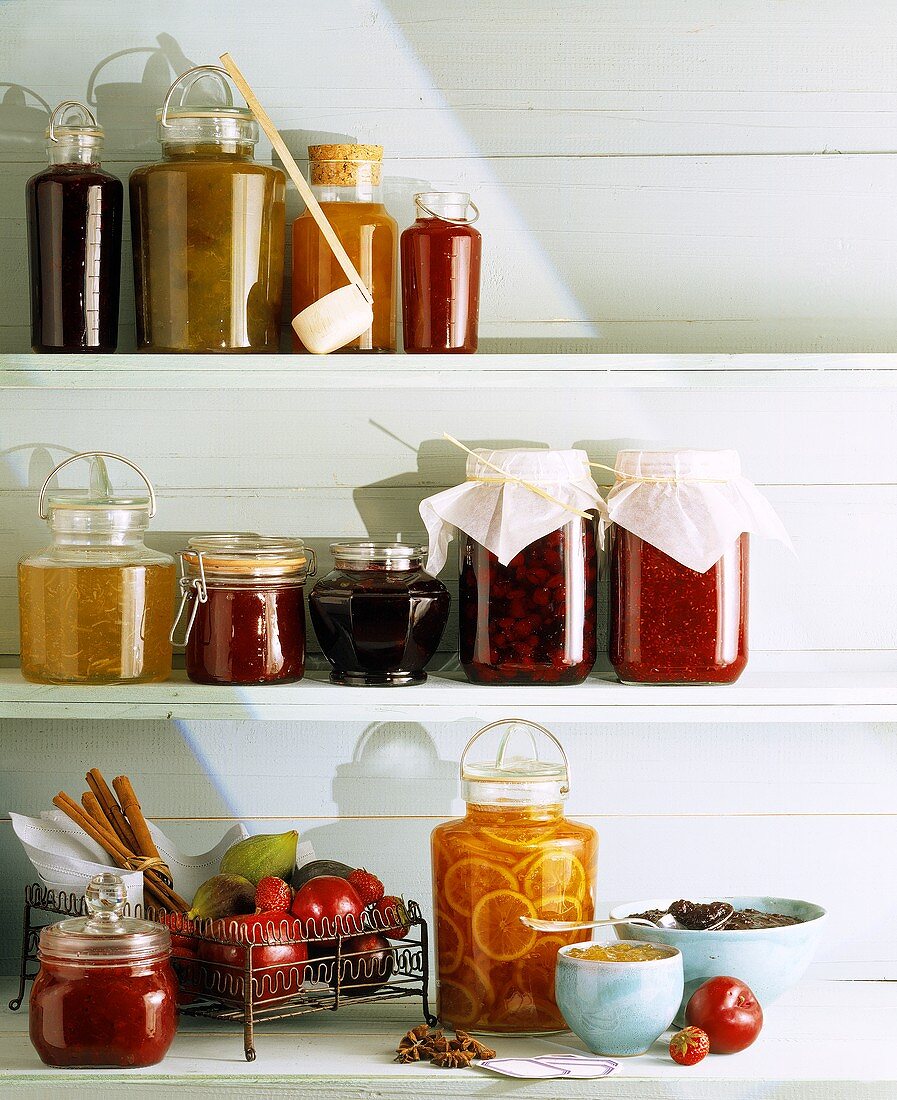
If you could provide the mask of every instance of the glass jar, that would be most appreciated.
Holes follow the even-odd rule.
[[[190,609],[185,635],[187,676],[194,682],[209,684],[260,684],[300,681],[305,669],[306,639],[304,584],[307,576],[315,575],[314,554],[300,539],[267,537],[254,534],[224,534],[190,538],[185,551],[180,552],[182,601],[177,621]]]
[[[562,807],[569,790],[566,758],[554,735],[534,723],[510,720],[491,723],[471,739],[461,756],[462,795],[467,805],[466,816],[435,827],[431,839],[439,1018],[443,1024],[458,1028],[497,1033],[544,1032],[566,1028],[554,997],[555,963],[559,947],[583,939],[583,933],[539,934],[521,923],[520,917],[567,920],[592,920],[598,839],[594,828],[565,818]],[[500,733],[497,751],[484,761],[469,762],[467,758],[477,739],[495,730]],[[551,741],[562,761],[540,760],[536,734]],[[528,737],[529,754],[511,755],[510,742],[522,733]]]
[[[233,107],[229,86],[222,80],[228,104],[184,105],[183,98],[197,81],[210,74],[226,78],[225,70],[206,65],[189,70],[173,83],[157,116],[163,161],[136,169],[130,176],[130,200],[139,350],[160,352],[278,352],[285,242],[285,178],[282,170],[253,161],[259,128],[248,108]],[[176,90],[182,90],[178,107],[171,104]]]
[[[582,682],[593,667],[597,653],[597,584],[598,571],[595,520],[578,517],[530,544],[503,567],[494,554],[468,535],[461,544],[459,595],[460,616],[459,637],[461,664],[469,680],[476,683],[541,683],[574,684]]]
[[[396,275],[397,222],[386,212],[381,193],[383,146],[362,144],[309,145],[311,187],[326,217],[373,298],[373,323],[371,328],[341,350],[345,352],[394,352],[396,348]],[[346,277],[307,209],[292,225],[292,313],[297,314],[327,294],[346,284]],[[294,335],[294,350],[306,350]]]
[[[132,461],[109,452],[93,451],[71,456],[52,470],[41,491],[39,505],[40,517],[48,521],[53,537],[52,545],[22,559],[18,567],[21,667],[24,678],[37,683],[77,683],[92,684],[158,682],[168,678],[171,668],[170,632],[173,613],[175,570],[173,558],[146,547],[143,536],[155,511],[155,493],[145,474]],[[109,483],[104,457],[125,463],[142,476],[149,493],[116,493]],[[91,486],[86,490],[49,489],[51,480],[61,469],[82,458],[91,459]]]
[[[29,1027],[31,1041],[44,1064],[63,1067],[144,1067],[160,1063],[171,1045],[177,1026],[177,982],[170,963],[170,933],[163,925],[122,916],[127,892],[119,875],[109,873],[94,877],[86,889],[86,901],[90,916],[68,919],[41,929],[38,954],[40,965],[29,999]]]
[[[309,599],[312,623],[325,656],[332,666],[331,682],[359,686],[401,686],[426,681],[425,665],[432,659],[442,637],[449,614],[450,596],[444,584],[422,570],[423,548],[397,543],[349,542],[331,544],[335,568],[315,584]]]
[[[688,684],[692,683],[734,683],[746,667],[748,656],[749,535],[744,532],[711,568],[702,573],[685,566],[627,529],[613,528],[610,561],[611,615],[610,659],[618,677],[624,683]]]
[[[34,352],[116,351],[118,330],[123,202],[123,187],[119,179],[102,170],[99,160],[105,134],[88,107],[75,101],[64,101],[52,112],[46,133],[49,167],[27,180],[26,197],[31,291],[31,345]],[[59,122],[72,110],[83,113],[85,122]]]
[[[471,226],[479,218],[479,212],[466,192],[427,192],[414,195],[417,220],[401,234],[402,305],[404,350],[408,353],[474,353],[477,349],[482,235]]]

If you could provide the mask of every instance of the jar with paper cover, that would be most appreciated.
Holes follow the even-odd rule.
[[[615,463],[616,481],[608,497],[608,521],[613,524],[610,549],[611,625],[610,658],[619,679],[625,683],[691,684],[700,683],[732,683],[741,675],[748,661],[749,542],[751,533],[791,543],[773,507],[742,474],[737,452],[687,450],[655,452],[627,450],[618,453]]]
[[[448,542],[455,527],[460,531],[459,634],[460,661],[467,676],[473,683],[536,683],[577,684],[586,678],[596,659],[598,559],[596,541],[596,517],[604,507],[589,470],[586,452],[578,450],[484,449],[469,452],[466,482],[422,501],[420,511],[430,537],[429,573],[444,567]]]
[[[554,994],[555,966],[559,948],[582,938],[582,933],[540,934],[521,921],[521,917],[557,920],[591,920],[594,913],[594,888],[598,840],[594,828],[565,818],[562,807],[569,790],[568,767],[563,748],[549,731],[534,723],[513,719],[491,723],[473,737],[462,754],[460,768],[466,816],[437,826],[431,838],[439,1018],[451,1027],[498,1033],[537,1033],[565,1028]]]

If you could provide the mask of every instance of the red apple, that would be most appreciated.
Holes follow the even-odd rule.
[[[321,876],[310,880],[296,892],[292,905],[292,912],[304,925],[307,939],[313,939],[321,943],[334,944],[336,940],[328,938],[328,934],[350,933],[359,928],[364,905],[356,891],[346,880],[333,876]]]
[[[728,976],[717,976],[705,982],[694,992],[686,1007],[686,1018],[689,1024],[695,1025],[708,1034],[711,1054],[729,1054],[739,1052],[753,1043],[759,1034],[763,1023],[763,1012],[751,989],[738,979]]]
[[[243,999],[227,993],[243,975],[247,952],[251,944],[253,971],[256,987],[254,999],[255,1004],[296,996],[300,991],[304,976],[304,964],[308,957],[306,944],[301,940],[302,930],[301,924],[284,913],[281,921],[279,914],[263,913],[230,917],[213,926],[213,934],[222,938],[239,938],[240,943],[218,943],[200,940],[198,953],[199,958],[211,964],[213,983],[210,993],[226,1000]],[[234,925],[238,935],[232,936]]]

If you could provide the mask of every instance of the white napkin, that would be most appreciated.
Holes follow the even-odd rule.
[[[10,814],[14,830],[40,879],[47,888],[68,893],[83,893],[91,878],[98,874],[112,872],[122,876],[131,905],[143,904],[143,872],[128,872],[110,865],[106,852],[60,810],[44,811],[38,819],[14,813]],[[195,855],[184,854],[154,823],[148,822],[149,830],[162,858],[171,871],[175,891],[190,902],[201,883],[218,872],[224,851],[249,834],[242,824],[233,825],[211,851]]]
[[[740,458],[735,450],[705,451],[696,450],[654,451],[620,450],[614,463],[618,477],[607,498],[608,522],[619,525],[687,567],[702,574],[715,565],[743,533],[748,532],[782,542],[793,551],[791,540],[780,518],[756,486],[741,474]]]
[[[456,527],[492,552],[504,566],[529,545],[563,526],[576,517],[571,510],[605,512],[605,506],[590,472],[587,453],[581,450],[514,449],[495,450],[479,449],[468,456],[465,482],[422,500],[419,510],[429,535],[429,554],[426,570],[435,576],[445,565],[448,546]],[[549,500],[519,482],[527,482],[555,499]]]

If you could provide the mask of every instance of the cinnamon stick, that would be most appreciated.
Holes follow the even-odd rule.
[[[60,792],[53,800],[54,804],[101,846],[121,869],[133,870],[132,862],[135,855],[141,854],[131,852],[126,849],[108,824],[105,826],[90,815],[64,792]],[[175,911],[188,911],[189,904],[166,883],[159,872],[152,868],[147,868],[143,870],[145,885],[148,891],[162,907]]]
[[[137,840],[127,819],[122,812],[116,799],[99,769],[93,768],[86,774],[86,781],[103,809],[105,815],[112,825],[119,838],[135,854],[138,850]]]
[[[122,775],[113,779],[113,787],[120,801],[123,812],[134,833],[136,840],[136,846],[134,850],[136,854],[161,858],[152,838],[145,818],[131,783],[127,776]]]

